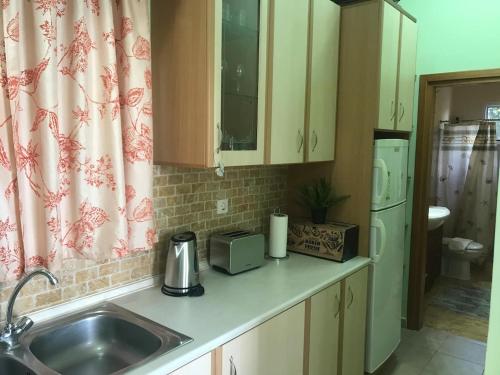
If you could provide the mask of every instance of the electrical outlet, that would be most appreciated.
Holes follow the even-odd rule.
[[[217,201],[217,214],[224,214],[228,213],[228,199],[222,199]]]

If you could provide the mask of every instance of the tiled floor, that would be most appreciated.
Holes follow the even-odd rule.
[[[477,310],[484,312],[485,307],[489,311],[489,296],[491,288],[491,281],[480,280],[479,276],[483,276],[487,272],[485,271],[475,276],[475,279],[470,281],[462,281],[443,277],[439,277],[435,282],[433,287],[425,296],[426,305],[425,310],[424,325],[439,330],[446,331],[452,334],[469,338],[475,340],[486,342],[488,331],[488,319],[487,314],[475,314],[467,313],[468,310],[475,310],[480,304],[483,310]],[[465,287],[473,293],[476,291],[483,291],[481,296],[484,300],[477,304],[479,296],[476,296],[470,300],[465,298],[454,308],[438,303],[435,303],[443,299],[443,295],[446,297],[450,290],[459,288]],[[459,301],[456,297],[450,296],[450,301]],[[483,297],[486,292],[487,297]]]
[[[377,375],[481,375],[484,370],[484,366],[486,347],[485,343],[450,334],[446,332],[425,327],[420,331],[403,330],[402,341],[396,352],[377,373]]]

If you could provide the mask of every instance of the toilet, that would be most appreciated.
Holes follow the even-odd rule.
[[[485,254],[483,245],[472,240],[458,237],[452,238],[443,237],[443,241],[442,268],[441,272],[443,276],[463,280],[471,280],[470,263],[482,258]]]

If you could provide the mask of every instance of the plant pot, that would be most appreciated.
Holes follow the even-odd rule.
[[[324,224],[326,223],[326,219],[328,208],[324,207],[322,208],[312,208],[311,211],[312,222],[315,224]]]

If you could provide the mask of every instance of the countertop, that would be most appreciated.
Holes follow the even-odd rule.
[[[130,374],[159,374],[164,375],[179,368],[306,299],[322,289],[347,277],[370,263],[370,258],[357,257],[344,263],[339,263],[298,254],[292,253],[287,260],[269,260],[260,268],[232,276],[209,269],[201,273],[201,282],[205,289],[205,294],[200,297],[170,297],[162,294],[159,287],[149,288],[111,301],[116,304],[193,338],[192,342],[163,355],[127,373]]]

